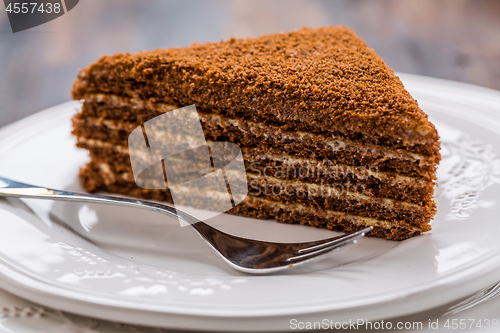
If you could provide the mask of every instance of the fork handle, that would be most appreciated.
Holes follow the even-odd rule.
[[[161,213],[181,219],[189,225],[202,222],[190,215],[167,205],[159,203],[144,200],[124,198],[104,195],[97,195],[60,190],[51,189],[27,184],[19,182],[0,176],[0,196],[8,197],[25,198],[43,199],[65,201],[74,201],[115,205],[133,207]]]

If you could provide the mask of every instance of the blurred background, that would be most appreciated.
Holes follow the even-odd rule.
[[[352,29],[396,71],[461,81],[500,90],[500,0],[243,0],[81,0],[73,10],[51,22],[22,32],[12,33],[4,6],[0,3],[0,127],[43,109],[70,100],[69,92],[78,71],[101,56],[107,54],[189,45],[193,42],[214,42],[233,37],[249,37],[297,29],[303,26],[314,27],[343,24]]]

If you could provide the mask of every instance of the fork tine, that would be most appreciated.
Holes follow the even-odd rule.
[[[367,233],[374,229],[371,226],[356,232],[352,233],[322,244],[307,248],[301,249],[295,252],[300,254],[298,254],[288,258],[284,261],[289,262],[295,262],[293,263],[301,262],[305,260],[309,260],[337,249],[339,249],[351,243],[355,244],[359,238],[364,237],[366,233]]]

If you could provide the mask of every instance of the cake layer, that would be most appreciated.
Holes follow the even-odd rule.
[[[242,115],[249,118],[289,125],[293,128],[299,123],[306,123],[321,131],[332,131],[369,142],[412,151],[417,146],[422,147],[422,154],[439,159],[439,145],[437,132],[398,78],[366,44],[350,30],[344,27],[329,27],[317,29],[303,29],[292,32],[216,43],[194,44],[190,47],[106,56],[81,71],[72,91],[73,99],[83,99],[90,94],[108,93],[153,103],[180,105],[194,104],[201,109],[222,111],[229,115]]]
[[[274,218],[279,222],[290,223],[298,223],[340,231],[347,232],[358,230],[367,225],[372,225],[375,229],[369,235],[394,240],[400,240],[415,236],[430,229],[429,225],[414,226],[400,221],[392,222],[385,220],[348,214],[341,211],[314,208],[300,203],[291,203],[269,200],[268,198],[256,197],[248,195],[245,200],[228,212],[236,214],[263,219]],[[81,180],[86,190],[91,192],[101,190],[161,201],[173,202],[169,190],[153,190],[140,188],[133,182],[127,181],[122,176],[113,174],[112,170],[102,165],[90,161],[81,171]]]
[[[264,136],[274,138],[281,137],[285,139],[290,139],[298,141],[321,141],[335,149],[353,146],[354,147],[361,147],[367,150],[376,150],[395,155],[400,155],[417,160],[423,160],[427,162],[435,162],[431,157],[407,151],[403,149],[397,149],[378,145],[368,144],[348,138],[338,137],[329,132],[323,132],[319,133],[306,130],[296,129],[292,129],[279,124],[260,122],[240,117],[230,117],[213,112],[200,110],[198,113],[201,121],[212,126],[218,126],[225,129],[230,127],[234,127],[242,132],[249,132],[257,136]],[[98,103],[97,110],[102,110],[96,115],[88,115],[86,111],[88,104],[96,104],[91,100],[86,100],[82,108],[81,118],[85,120],[89,125],[102,126],[106,127],[111,130],[123,131],[128,132],[147,121],[166,112],[180,108],[182,107],[170,105],[161,109],[165,112],[148,113],[146,109],[137,108],[134,104],[123,105],[120,109],[133,110],[136,114],[140,116],[135,119],[123,119],[118,112],[105,103]]]
[[[382,145],[375,145],[351,138],[345,138],[341,136],[337,136],[329,131],[319,133],[312,128],[302,125],[295,128],[274,123],[256,121],[242,117],[226,116],[214,110],[209,111],[199,110],[200,121],[210,126],[225,129],[232,128],[242,132],[239,136],[249,133],[261,137],[269,137],[275,139],[311,142],[323,142],[334,149],[349,149],[353,147],[357,149],[379,151],[389,155],[401,155],[402,157],[433,163],[437,161],[435,156],[427,156],[402,149],[393,148]],[[169,105],[160,105],[155,111],[139,107],[140,103],[122,104],[121,97],[101,94],[86,100],[82,108],[81,117],[88,125],[103,126],[112,130],[129,132],[138,126],[149,120],[166,112],[181,108],[181,106]],[[135,117],[122,116],[122,112],[133,112]],[[120,102],[120,107],[111,106]],[[91,112],[86,111],[90,108]]]
[[[249,196],[244,202],[233,209],[230,213],[258,218],[266,216],[266,218],[273,217],[276,221],[284,223],[294,224],[298,222],[305,225],[348,233],[354,232],[370,225],[375,229],[368,234],[372,237],[379,237],[392,240],[402,240],[419,235],[424,232],[431,230],[429,225],[424,228],[397,226],[387,222],[387,221],[361,217],[333,211],[317,211],[306,206],[298,204],[286,204],[278,203]]]
[[[323,161],[264,153],[258,148],[242,147],[242,150],[247,172],[267,177],[268,176],[281,179],[298,180],[313,184],[349,187],[358,192],[362,192],[367,196],[392,198],[401,201],[405,201],[421,205],[427,205],[432,201],[433,189],[433,183],[418,179],[400,176],[363,167],[355,167],[335,164],[327,159]],[[112,165],[117,172],[126,173],[132,173],[131,165],[127,147],[114,145],[101,141],[96,141],[91,139],[79,138],[78,146],[89,150],[92,160]],[[147,162],[149,156],[143,156]]]
[[[356,188],[356,184],[362,185],[362,191],[367,195],[375,197],[382,197],[393,198],[400,201],[406,201],[425,206],[433,198],[434,186],[433,182],[413,177],[402,176],[391,172],[380,171],[376,168],[371,168],[363,166],[352,166],[335,163],[328,159],[303,158],[269,151],[264,152],[262,148],[243,148],[245,160],[248,164],[247,171],[265,176],[271,176],[284,179],[299,179],[306,182],[324,185],[344,185]]]
[[[394,223],[421,227],[429,222],[435,212],[435,205],[421,206],[410,203],[402,202],[387,198],[375,198],[360,192],[354,192],[340,184],[335,186],[313,184],[298,180],[288,180],[247,173],[249,195],[268,199],[272,201],[286,203],[298,203],[308,206],[312,206],[319,210],[333,210],[361,216],[387,220]],[[116,168],[112,165],[92,158],[92,163],[99,172],[106,176],[109,184],[117,181],[135,184],[134,178],[131,172],[123,171]],[[206,190],[200,190],[190,194],[195,197]],[[152,184],[157,189],[160,184]]]
[[[330,129],[321,131],[316,127],[304,122],[284,123],[268,121],[262,121],[257,118],[247,115],[235,114],[231,112],[227,113],[218,109],[206,110],[199,108],[200,117],[210,117],[223,127],[228,127],[229,125],[240,126],[244,129],[257,129],[261,128],[272,129],[272,128],[284,131],[300,132],[306,135],[316,134],[318,138],[322,138],[326,141],[339,140],[347,144],[355,141],[355,144],[401,152],[414,156],[420,155],[418,159],[424,159],[430,162],[438,162],[439,156],[433,155],[429,155],[427,150],[424,146],[416,144],[409,149],[402,149],[392,145],[382,142],[378,144],[374,144],[362,136],[347,137],[341,133]],[[84,97],[85,102],[82,108],[82,118],[89,119],[97,119],[105,126],[116,129],[118,125],[122,127],[128,124],[141,124],[164,113],[183,107],[177,104],[153,103],[147,103],[143,101],[110,94],[98,93],[100,94],[90,94]],[[121,129],[128,130],[126,127]]]
[[[409,167],[416,172],[425,170],[425,166],[434,167],[425,156],[397,149],[368,144],[360,144],[352,140],[328,137],[323,133],[285,131],[275,125],[262,123],[204,112],[198,112],[207,139],[217,140],[221,139],[243,144],[260,146],[242,147],[248,175],[250,195],[280,205],[297,204],[320,211],[333,211],[386,221],[398,228],[417,228],[424,231],[435,212],[435,205],[432,199],[433,183],[420,175],[402,175],[395,173]],[[78,145],[91,151],[92,167],[107,178],[106,191],[116,191],[117,183],[126,188],[134,188],[135,184],[132,174],[128,154],[127,139],[130,132],[149,118],[123,121],[108,117],[108,112],[101,112],[101,117],[84,117],[83,112],[74,117],[74,133],[78,139]],[[297,166],[315,174],[306,176],[287,173],[275,178],[278,170],[286,170],[291,166]],[[84,105],[94,103],[106,110],[108,103],[86,101]],[[160,131],[148,132],[148,137],[165,135]],[[162,108],[163,113],[178,107],[172,105]],[[142,109],[138,109],[132,105],[127,107],[135,109],[137,115],[143,115]],[[421,197],[411,196],[412,192],[421,193]],[[427,175],[434,175],[435,170],[427,170]],[[348,191],[337,191],[339,185]],[[340,162],[354,163],[350,166]],[[149,156],[143,156],[147,162]],[[367,165],[367,159],[373,163]],[[394,195],[387,198],[387,193]]]
[[[273,201],[287,203],[298,203],[308,206],[313,207],[318,210],[334,210],[366,217],[370,217],[387,220],[395,223],[399,223],[420,226],[427,224],[431,219],[435,212],[435,207],[431,206],[421,206],[409,203],[401,202],[386,198],[376,198],[365,195],[361,193],[351,192],[340,185],[332,187],[287,180],[281,180],[271,177],[262,178],[251,174],[247,174],[249,181],[250,190],[249,195],[259,197],[263,197]]]
[[[310,135],[294,132],[288,132],[278,129],[274,130],[264,127],[254,131],[240,129],[245,126],[240,120],[239,126],[228,121],[222,125],[218,120],[204,114],[200,114],[200,119],[207,139],[229,141],[245,146],[258,146],[272,152],[278,146],[280,152],[307,158],[311,157],[330,159],[336,163],[357,166],[364,165],[382,171],[393,172],[397,174],[431,180],[435,178],[436,165],[420,155],[371,145],[363,145],[352,142],[346,142],[340,139],[330,139],[314,134]],[[78,114],[73,118],[74,129],[73,134],[80,138],[86,138],[110,143],[116,145],[127,146],[128,134],[141,123],[117,123],[104,119],[84,118],[82,114]],[[149,135],[161,135],[153,132]]]

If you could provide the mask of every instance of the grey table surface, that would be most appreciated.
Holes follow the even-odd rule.
[[[396,71],[437,77],[471,83],[500,90],[500,0],[343,0],[336,1],[320,0],[152,0],[81,0],[76,8],[55,20],[24,32],[12,33],[4,7],[0,4],[0,127],[46,108],[70,100],[69,92],[79,70],[104,55],[109,54],[181,46],[236,37],[248,37],[296,29],[305,26],[314,27],[343,24],[351,28]],[[69,322],[58,315],[49,315],[37,323],[16,315],[15,305],[20,309],[35,305],[0,290],[0,332],[51,332],[55,327],[46,320],[59,320],[63,331]],[[457,318],[474,319],[500,319],[500,298],[485,303],[454,316],[440,317],[445,309],[435,309],[403,319],[404,321],[419,320],[424,322]],[[116,330],[116,324],[104,323],[95,331],[110,332]],[[426,325],[418,332],[449,331],[440,325],[439,330],[430,329]],[[481,332],[486,330],[477,327],[466,331]]]

